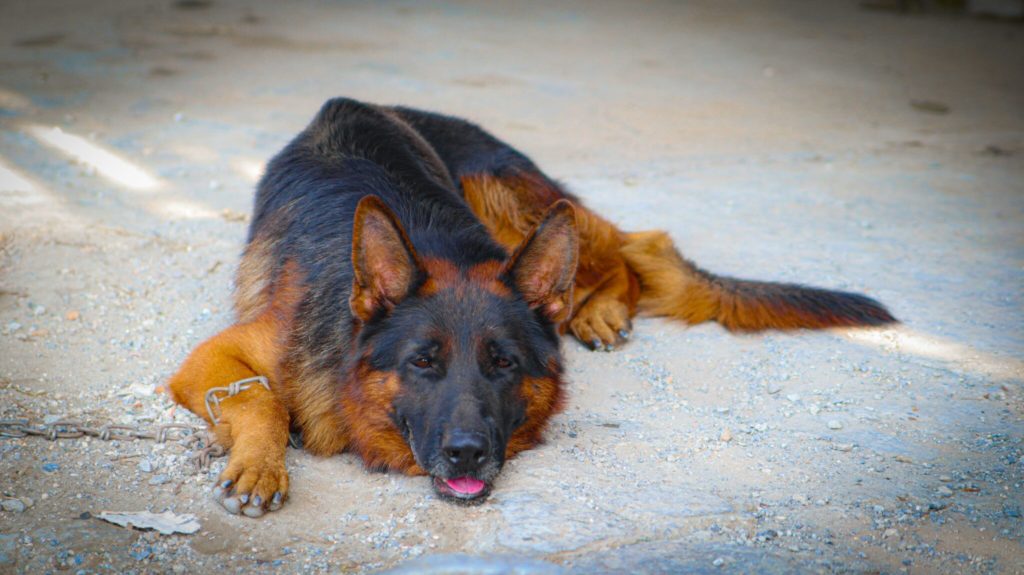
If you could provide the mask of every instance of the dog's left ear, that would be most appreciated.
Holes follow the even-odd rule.
[[[354,220],[352,242],[352,260],[354,279],[349,303],[354,316],[365,322],[381,309],[390,310],[410,293],[422,269],[414,250],[398,220],[391,211],[378,197],[370,195],[363,198],[358,204]]]
[[[552,205],[541,222],[535,227],[510,258],[507,268],[516,287],[532,308],[537,309],[546,317],[557,325],[568,319],[571,313],[573,289],[578,259],[579,243],[575,209],[569,201],[562,199]]]

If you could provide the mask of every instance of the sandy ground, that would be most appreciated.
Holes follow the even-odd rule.
[[[371,572],[451,552],[537,562],[522,572],[935,572],[1024,573],[1024,388],[1024,27],[1000,22],[858,10],[855,2],[568,3],[553,6],[397,3],[170,1],[64,3],[4,1],[0,16],[0,416],[142,424],[199,421],[153,392],[197,342],[231,323],[229,296],[253,187],[263,162],[304,126],[324,99],[337,95],[430,108],[474,119],[523,150],[624,229],[667,228],[689,256],[716,272],[858,290],[883,300],[905,324],[895,330],[732,336],[714,324],[690,328],[658,320],[639,320],[635,340],[617,353],[591,353],[567,339],[571,406],[553,422],[547,444],[510,462],[486,505],[466,509],[438,501],[424,479],[366,473],[351,455],[322,460],[289,449],[293,490],[286,508],[259,521],[226,514],[209,499],[208,488],[224,460],[198,473],[181,442],[0,439],[0,572]],[[162,536],[110,526],[91,517],[102,511],[165,511],[196,514],[203,527],[196,535]]]

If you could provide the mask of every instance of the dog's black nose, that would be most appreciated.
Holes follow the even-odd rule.
[[[490,449],[489,440],[482,433],[456,430],[449,434],[442,448],[444,453],[448,460],[459,471],[475,470],[487,459]]]

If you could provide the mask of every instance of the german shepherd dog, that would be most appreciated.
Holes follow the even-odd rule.
[[[731,279],[703,271],[680,255],[664,232],[625,233],[588,209],[520,153],[468,121],[407,108],[378,106],[347,99],[327,101],[310,125],[271,160],[258,187],[248,241],[236,276],[236,323],[198,346],[169,381],[172,398],[208,421],[230,454],[213,493],[226,510],[255,517],[280,508],[289,492],[284,452],[291,432],[300,434],[304,448],[322,457],[348,450],[360,455],[368,468],[429,476],[439,497],[461,502],[483,501],[507,458],[539,444],[546,423],[564,404],[560,335],[568,331],[593,350],[611,350],[629,339],[632,318],[639,313],[677,318],[691,324],[713,320],[734,331],[878,325],[896,321],[880,303],[860,295],[792,285]],[[220,402],[218,416],[206,405],[210,389],[258,375],[267,379]]]

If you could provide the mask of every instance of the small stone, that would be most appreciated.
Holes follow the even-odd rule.
[[[948,475],[943,474],[938,477],[939,481],[944,482],[951,482],[953,481],[953,477]]]
[[[725,559],[723,557],[719,557],[715,559],[714,559],[712,563],[713,566],[717,567],[721,567],[725,563]]]
[[[793,403],[797,403],[800,399],[800,395],[796,393],[791,393],[786,396],[787,400]]]
[[[21,513],[26,509],[26,505],[22,501],[18,499],[6,499],[0,502],[0,507],[4,511],[17,513]]]
[[[854,446],[852,443],[833,443],[832,446],[835,450],[843,452],[851,452]]]
[[[80,312],[76,310],[69,310],[65,315],[65,320],[70,321],[77,321],[80,317]]]
[[[767,385],[767,393],[772,395],[776,394],[780,392],[782,388],[778,383],[772,382]]]
[[[827,423],[827,427],[832,430],[838,430],[843,428],[843,424],[840,421],[836,420],[829,420]]]
[[[883,533],[883,538],[897,537],[898,535],[898,531],[894,528],[887,528]]]
[[[46,463],[42,465],[42,469],[44,472],[51,473],[56,471],[59,469],[59,465],[56,463]]]
[[[936,491],[937,494],[942,497],[950,497],[955,493],[951,489],[943,485],[939,487]]]
[[[1006,517],[1018,519],[1022,517],[1021,507],[1009,504],[1004,504],[1003,508],[1003,512]]]
[[[15,321],[12,321],[7,324],[7,331],[10,332],[14,332],[18,330],[22,327],[21,324]]]
[[[46,311],[46,307],[41,305],[36,305],[32,310],[33,315],[38,316],[44,315]]]
[[[733,438],[730,428],[725,428],[721,434],[720,441],[726,442],[730,442]]]
[[[139,462],[138,467],[141,471],[147,473],[151,473],[155,468],[154,464],[150,459],[146,458]]]
[[[821,410],[820,406],[816,404],[812,404],[808,407],[808,411],[811,415],[816,416]]]
[[[727,414],[731,411],[729,407],[718,407],[717,409],[716,407],[716,412],[720,414]]]
[[[807,496],[802,494],[794,494],[791,498],[793,502],[803,505],[807,504],[809,500]]]
[[[164,474],[159,474],[150,479],[148,483],[150,485],[161,485],[166,483],[169,481],[169,477]]]

